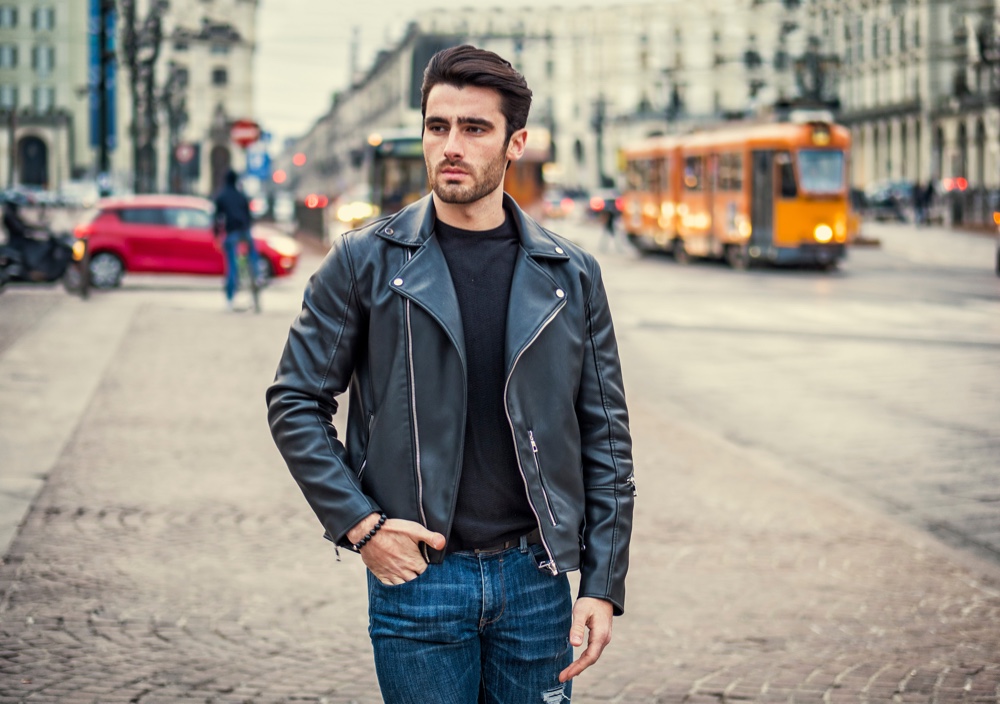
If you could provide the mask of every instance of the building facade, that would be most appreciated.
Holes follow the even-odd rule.
[[[0,182],[6,187],[21,186],[54,190],[86,171],[92,159],[89,137],[87,74],[87,3],[80,0],[3,0],[0,4],[0,169]]]
[[[252,65],[256,43],[256,19],[258,0],[173,0],[165,5],[152,0],[141,0],[135,4],[138,52],[130,60],[126,41],[121,42],[118,86],[120,121],[124,126],[125,145],[116,151],[114,165],[117,183],[124,189],[172,191],[208,195],[217,188],[226,169],[232,166],[242,170],[246,158],[241,148],[230,141],[229,128],[234,120],[253,118]],[[151,66],[152,78],[147,78]]]
[[[280,165],[290,173],[298,196],[317,191],[338,198],[364,187],[360,160],[366,138],[375,130],[419,129],[419,87],[423,68],[434,51],[454,44],[471,43],[506,57],[524,74],[534,95],[528,130],[551,140],[551,162],[545,169],[546,180],[555,187],[589,190],[613,185],[619,172],[618,155],[621,145],[651,134],[689,130],[701,124],[746,117],[795,94],[796,88],[790,58],[804,43],[793,30],[802,9],[781,0],[704,0],[699,3],[672,1],[604,8],[558,8],[474,7],[417,13],[401,41],[380,54],[370,70],[339,95],[329,109],[289,152],[307,154],[307,163],[297,168],[286,159]]]
[[[1000,2],[993,0],[811,0],[807,12],[812,33],[824,39],[824,48],[839,57],[841,111],[838,119],[851,128],[853,143],[851,181],[859,189],[890,181],[925,183],[933,181],[940,191],[952,190],[948,197],[955,208],[946,214],[951,220],[986,220],[1000,184],[1000,45]]]

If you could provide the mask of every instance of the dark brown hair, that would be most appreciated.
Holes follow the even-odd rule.
[[[440,51],[433,56],[425,69],[421,92],[421,114],[425,118],[428,96],[434,85],[444,84],[462,88],[468,85],[498,90],[501,100],[501,109],[506,121],[506,139],[509,140],[512,134],[525,126],[531,103],[532,93],[522,75],[507,61],[495,53],[468,45],[461,45]]]

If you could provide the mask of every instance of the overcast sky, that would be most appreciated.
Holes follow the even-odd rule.
[[[255,115],[263,127],[274,134],[279,145],[281,139],[303,133],[328,107],[332,93],[348,84],[352,33],[354,27],[360,27],[359,66],[362,71],[369,67],[377,51],[400,38],[407,24],[419,10],[440,8],[444,13],[451,7],[481,4],[487,7],[495,5],[546,7],[562,5],[568,7],[579,6],[577,0],[534,0],[530,3],[517,0],[423,0],[260,0],[257,21],[257,48],[255,60]],[[642,0],[587,0],[586,5],[596,6],[641,4]]]

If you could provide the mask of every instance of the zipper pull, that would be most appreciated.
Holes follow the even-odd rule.
[[[637,496],[636,482],[635,477],[633,472],[625,481],[632,486],[633,498]]]
[[[538,563],[538,570],[548,572],[554,576],[558,574],[558,570],[553,560],[548,560]]]
[[[538,449],[533,435],[533,431],[529,431],[529,438],[532,450],[534,454],[538,454]]]

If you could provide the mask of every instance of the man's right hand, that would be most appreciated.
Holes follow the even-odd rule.
[[[416,522],[398,519],[387,519],[383,525],[361,550],[361,557],[367,567],[381,583],[389,585],[398,585],[412,580],[424,572],[428,566],[418,545],[422,542],[437,550],[444,549],[446,539],[442,534],[433,532]],[[353,527],[346,535],[353,544],[359,541],[378,523],[379,515],[373,513]]]

